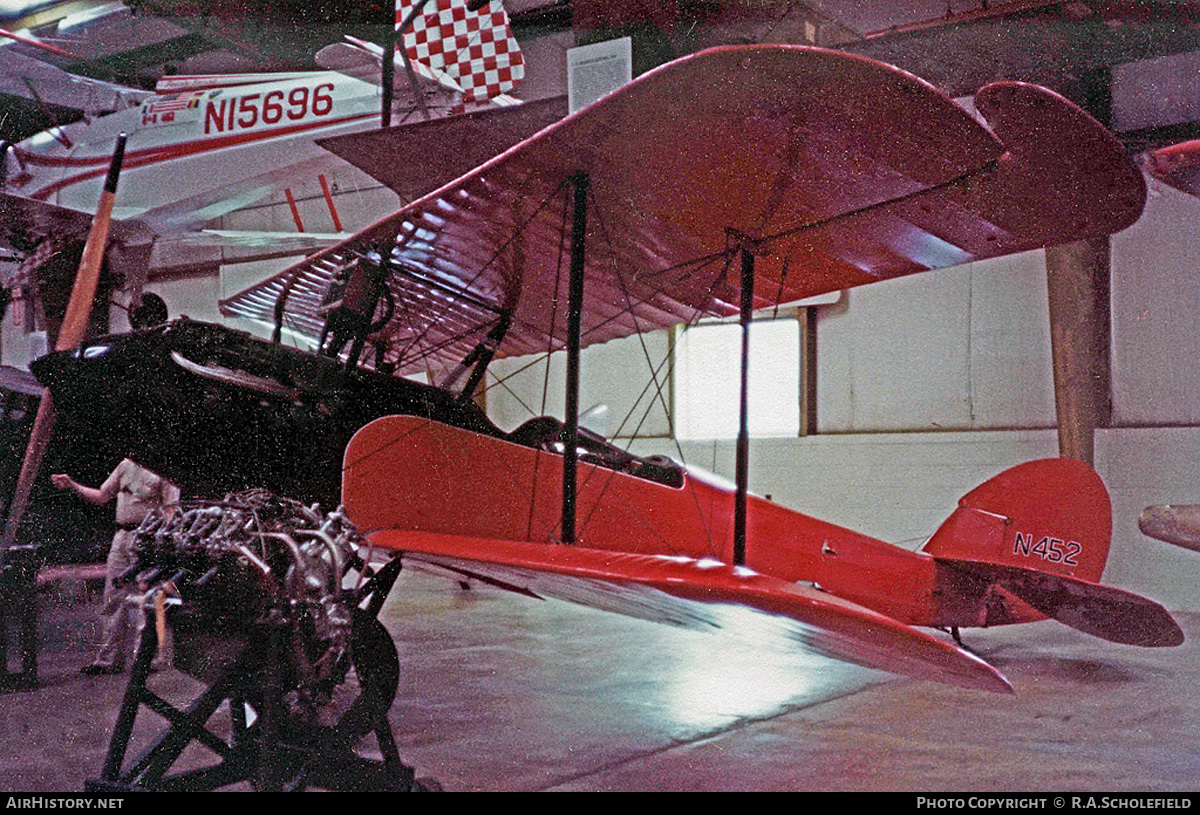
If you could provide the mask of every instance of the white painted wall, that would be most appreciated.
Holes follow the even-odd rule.
[[[1200,200],[1150,179],[1147,208],[1137,223],[1114,238],[1112,287],[1114,423],[1122,425],[1200,425],[1200,240]]]
[[[1200,610],[1200,555],[1144,536],[1137,527],[1137,520],[1144,507],[1161,504],[1200,504],[1200,428],[1122,428],[1098,431],[1096,437],[1096,466],[1109,488],[1114,508],[1114,534],[1105,580],[1121,587],[1150,596],[1172,609]]]
[[[818,311],[818,431],[826,433],[1003,428],[1052,427],[1055,419],[1044,252],[1038,251],[1007,258],[978,262],[851,290],[840,304]]]

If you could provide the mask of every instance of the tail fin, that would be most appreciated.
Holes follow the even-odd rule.
[[[923,549],[933,557],[1012,566],[1099,583],[1106,563],[1112,532],[1111,505],[1108,492],[1098,474],[1086,464],[1069,458],[1028,461],[999,474],[963,496],[956,511],[944,522]]]
[[[507,95],[524,77],[524,59],[503,5],[497,2],[468,0],[440,0],[427,6],[414,0],[395,0],[395,26],[410,59],[427,67],[442,81],[443,77],[464,95],[461,101],[483,103]]]
[[[1184,640],[1182,631],[1162,606],[1134,594],[1099,584],[1111,543],[1111,502],[1102,480],[1089,466],[1069,458],[1035,460],[1006,470],[965,495],[954,512],[929,540],[924,551],[936,558],[947,625],[991,625],[1050,617],[1076,629],[1111,641],[1144,646],[1176,646]]]

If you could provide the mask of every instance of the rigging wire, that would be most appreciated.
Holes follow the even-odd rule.
[[[472,288],[524,231],[531,224],[568,184],[565,180],[540,200],[536,207],[519,223],[515,224],[507,239],[500,241],[492,253],[471,278],[457,286],[462,293],[470,292]],[[437,317],[431,315],[422,331],[410,342],[405,351],[419,344],[438,323]],[[428,213],[422,212],[419,216],[414,213],[409,213],[409,220],[414,222]],[[457,340],[469,335],[472,331],[467,331],[455,338]],[[428,359],[429,353],[414,359]],[[390,264],[392,250],[389,248],[388,260]],[[404,243],[394,248],[402,250]]]
[[[671,413],[663,393],[664,389],[658,378],[658,372],[667,360],[673,360],[674,340],[670,343],[666,357],[656,366],[651,357],[636,312],[636,305],[630,292],[601,210],[593,201],[593,206],[607,248],[613,274],[619,284],[626,301],[626,308],[620,313],[632,316],[644,358],[650,371],[650,380],[618,428],[617,436],[636,411],[642,397],[652,384],[655,392],[634,432],[634,439],[655,406],[656,401],[660,404],[670,427]],[[707,518],[699,504],[699,497],[692,491],[697,511],[705,533],[710,553],[716,556],[716,547]],[[584,520],[583,527],[585,529],[613,481],[617,471],[611,469],[600,492]],[[709,288],[711,303],[711,293],[716,284],[726,276],[734,255],[730,252],[725,255],[725,263],[720,274],[715,277]],[[671,435],[681,464],[686,465],[686,457],[678,440],[672,430]],[[696,307],[687,324],[697,321],[705,312],[704,307]],[[594,469],[585,477],[584,485],[598,470]],[[699,272],[706,264],[702,264],[694,271]],[[633,510],[626,501],[628,510]]]

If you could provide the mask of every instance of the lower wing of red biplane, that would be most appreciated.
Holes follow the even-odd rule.
[[[826,292],[942,267],[1115,232],[1137,220],[1146,198],[1142,175],[1107,131],[1069,102],[1044,89],[1015,82],[983,87],[974,101],[986,125],[926,83],[895,68],[845,53],[793,46],[715,48],[663,66],[521,143],[349,239],[222,303],[224,313],[279,326],[284,313],[290,329],[321,336],[332,283],[353,266],[367,264],[386,272],[389,318],[373,328],[374,364],[401,373],[458,371],[466,360],[557,351],[568,342],[566,246],[587,247],[571,256],[583,279],[580,340],[585,345],[740,310],[737,257],[754,256],[753,307],[763,308]],[[797,641],[826,655],[975,688],[1009,689],[1005,679],[977,658],[895,619],[809,586],[697,556],[677,557],[669,539],[646,553],[613,553],[620,545],[557,546],[554,525],[524,534],[477,534],[456,528],[455,514],[508,512],[489,493],[512,475],[501,465],[478,473],[470,507],[461,506],[399,529],[355,517],[376,543],[529,593],[568,595],[590,604],[706,626],[716,618],[705,606],[736,604],[792,620]],[[344,494],[352,518],[364,493],[372,506],[402,500],[401,484],[437,478],[437,469],[415,466],[359,478]],[[729,552],[727,524],[715,535],[714,552]],[[628,489],[659,490],[674,486],[634,479]],[[429,128],[425,151],[444,149]],[[361,465],[362,447],[347,464]]]
[[[402,553],[406,560],[429,563],[453,575],[539,598],[558,599],[627,616],[700,631],[731,630],[734,635],[745,619],[727,614],[729,606],[759,611],[780,641],[821,656],[922,679],[993,692],[1012,692],[1009,681],[983,660],[925,632],[811,586],[791,582],[713,560],[664,555],[622,553],[582,547],[394,530],[371,534],[371,544]]]

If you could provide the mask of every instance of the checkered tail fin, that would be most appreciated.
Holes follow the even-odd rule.
[[[468,9],[468,0],[430,0],[400,36],[409,58],[428,67],[448,85],[452,84],[462,92],[463,103],[484,102],[512,91],[524,76],[524,59],[510,26],[507,14],[499,0],[491,0],[475,11]],[[419,4],[421,0],[396,0],[396,25],[400,26]]]

